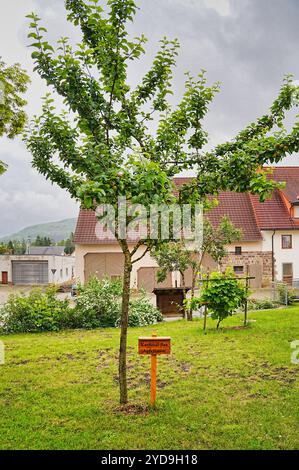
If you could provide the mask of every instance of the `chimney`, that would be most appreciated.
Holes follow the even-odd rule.
[[[30,255],[31,240],[28,236],[28,239],[26,245],[26,255]]]

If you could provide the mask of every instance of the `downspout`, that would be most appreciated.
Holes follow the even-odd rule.
[[[272,237],[272,282],[276,281],[275,280],[275,265],[274,248],[274,239],[276,232],[276,228],[273,232]]]

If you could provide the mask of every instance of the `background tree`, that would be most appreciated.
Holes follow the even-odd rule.
[[[26,114],[23,108],[28,103],[20,96],[25,93],[30,82],[29,78],[25,71],[21,68],[19,64],[15,64],[7,67],[0,57],[0,137],[6,134],[11,139],[23,131],[26,121]],[[4,162],[0,161],[0,175],[6,170],[7,166]]]
[[[7,245],[8,244],[0,243],[0,255],[9,254],[10,254],[10,252]]]
[[[187,313],[187,318],[188,312],[185,307],[186,293],[185,273],[190,265],[190,252],[185,246],[183,242],[170,242],[172,243],[162,244],[151,251],[152,256],[157,262],[160,268],[157,273],[157,278],[158,282],[163,282],[166,278],[168,273],[179,272],[182,280],[183,294],[184,303],[183,304],[183,314],[185,319]]]
[[[25,240],[20,241],[16,240],[10,240],[7,245],[7,251],[9,254],[18,255],[22,255],[26,253],[26,244]]]
[[[32,242],[32,246],[40,247],[44,246],[50,246],[52,245],[52,241],[50,237],[45,236],[37,235],[36,239]]]
[[[74,239],[74,235],[75,234],[71,233],[69,238],[65,241],[65,247],[64,251],[66,253],[64,254],[71,255],[74,253],[75,249]]]
[[[45,28],[39,26],[40,19],[34,14],[29,15],[31,31],[29,37],[33,39],[35,69],[48,85],[64,98],[65,110],[61,115],[56,112],[53,98],[48,95],[44,101],[42,115],[34,119],[25,138],[33,157],[33,166],[43,175],[66,190],[86,208],[94,210],[100,204],[112,204],[118,216],[118,196],[126,196],[129,203],[126,222],[130,224],[139,211],[132,212],[132,204],[142,204],[148,209],[151,204],[197,202],[205,199],[208,194],[216,195],[220,190],[251,191],[264,199],[276,185],[263,171],[256,172],[264,163],[277,162],[287,154],[299,150],[299,126],[295,125],[289,134],[282,129],[273,135],[267,134],[277,125],[281,125],[286,112],[298,98],[298,88],[293,85],[291,77],[287,77],[279,95],[271,108],[271,112],[238,134],[233,141],[220,145],[210,152],[201,152],[208,138],[201,124],[214,95],[220,90],[218,85],[207,87],[204,71],[197,78],[187,75],[185,92],[180,103],[172,110],[167,98],[172,91],[171,81],[179,42],[163,39],[152,65],[134,90],[127,81],[129,64],[141,57],[146,40],[143,36],[133,39],[128,36],[127,23],[133,20],[137,8],[134,0],[108,0],[104,12],[98,1],[65,0],[69,21],[81,29],[82,37],[77,47],[73,48],[65,37],[59,40],[56,48],[44,39]],[[116,223],[116,236],[124,256],[123,290],[119,364],[120,402],[127,403],[126,354],[129,299],[132,266],[156,243],[147,236],[130,245]],[[174,195],[172,177],[183,169],[197,169],[197,176],[192,183],[184,186]],[[151,121],[157,117],[156,133],[152,131]]]

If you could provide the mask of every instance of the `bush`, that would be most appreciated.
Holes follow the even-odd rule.
[[[159,310],[151,304],[151,302],[143,294],[141,298],[134,299],[130,301],[129,312],[129,318],[128,325],[131,327],[140,327],[149,325],[154,324],[163,320],[163,316]],[[116,323],[115,327],[120,327],[120,317]]]
[[[277,286],[279,302],[280,303],[284,305],[292,305],[294,302],[297,296],[297,294],[296,290],[289,286],[285,284],[280,284]]]
[[[78,286],[77,298],[75,308],[70,308],[68,300],[60,300],[56,298],[57,289],[53,286],[46,289],[33,289],[27,298],[23,295],[11,295],[5,305],[0,311],[0,333],[16,333],[50,331],[57,331],[63,329],[90,329],[104,327],[116,327],[120,326],[121,306],[122,282],[105,279],[91,278],[85,286]],[[129,326],[133,327],[154,324],[163,319],[162,315],[143,294],[140,298],[131,300],[129,312]]]
[[[66,328],[81,328],[90,329],[102,327],[114,327],[117,319],[119,318],[121,310],[121,301],[122,285],[121,281],[111,281],[108,279],[100,280],[96,277],[93,277],[83,286],[79,284],[77,292],[76,306],[74,310],[70,312],[64,326]]]
[[[70,309],[68,300],[60,300],[56,298],[56,288],[52,286],[43,291],[39,288],[33,289],[27,297],[21,294],[15,295],[10,295],[8,300],[4,306],[0,309],[0,328],[1,332],[6,333],[40,332],[45,331],[58,331],[62,326],[65,316],[67,316]]]
[[[251,310],[260,310],[273,309],[278,308],[278,305],[270,299],[256,300],[258,299],[250,299],[248,302],[248,309]]]

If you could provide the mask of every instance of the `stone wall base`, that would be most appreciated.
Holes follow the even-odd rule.
[[[272,277],[272,252],[261,252],[243,252],[240,256],[233,253],[229,253],[228,256],[223,259],[221,263],[221,268],[225,269],[228,267],[243,266],[243,274],[245,275],[247,271],[247,266],[249,271],[250,276],[254,276],[257,278],[251,282],[251,287],[256,288],[267,287],[271,285]]]

